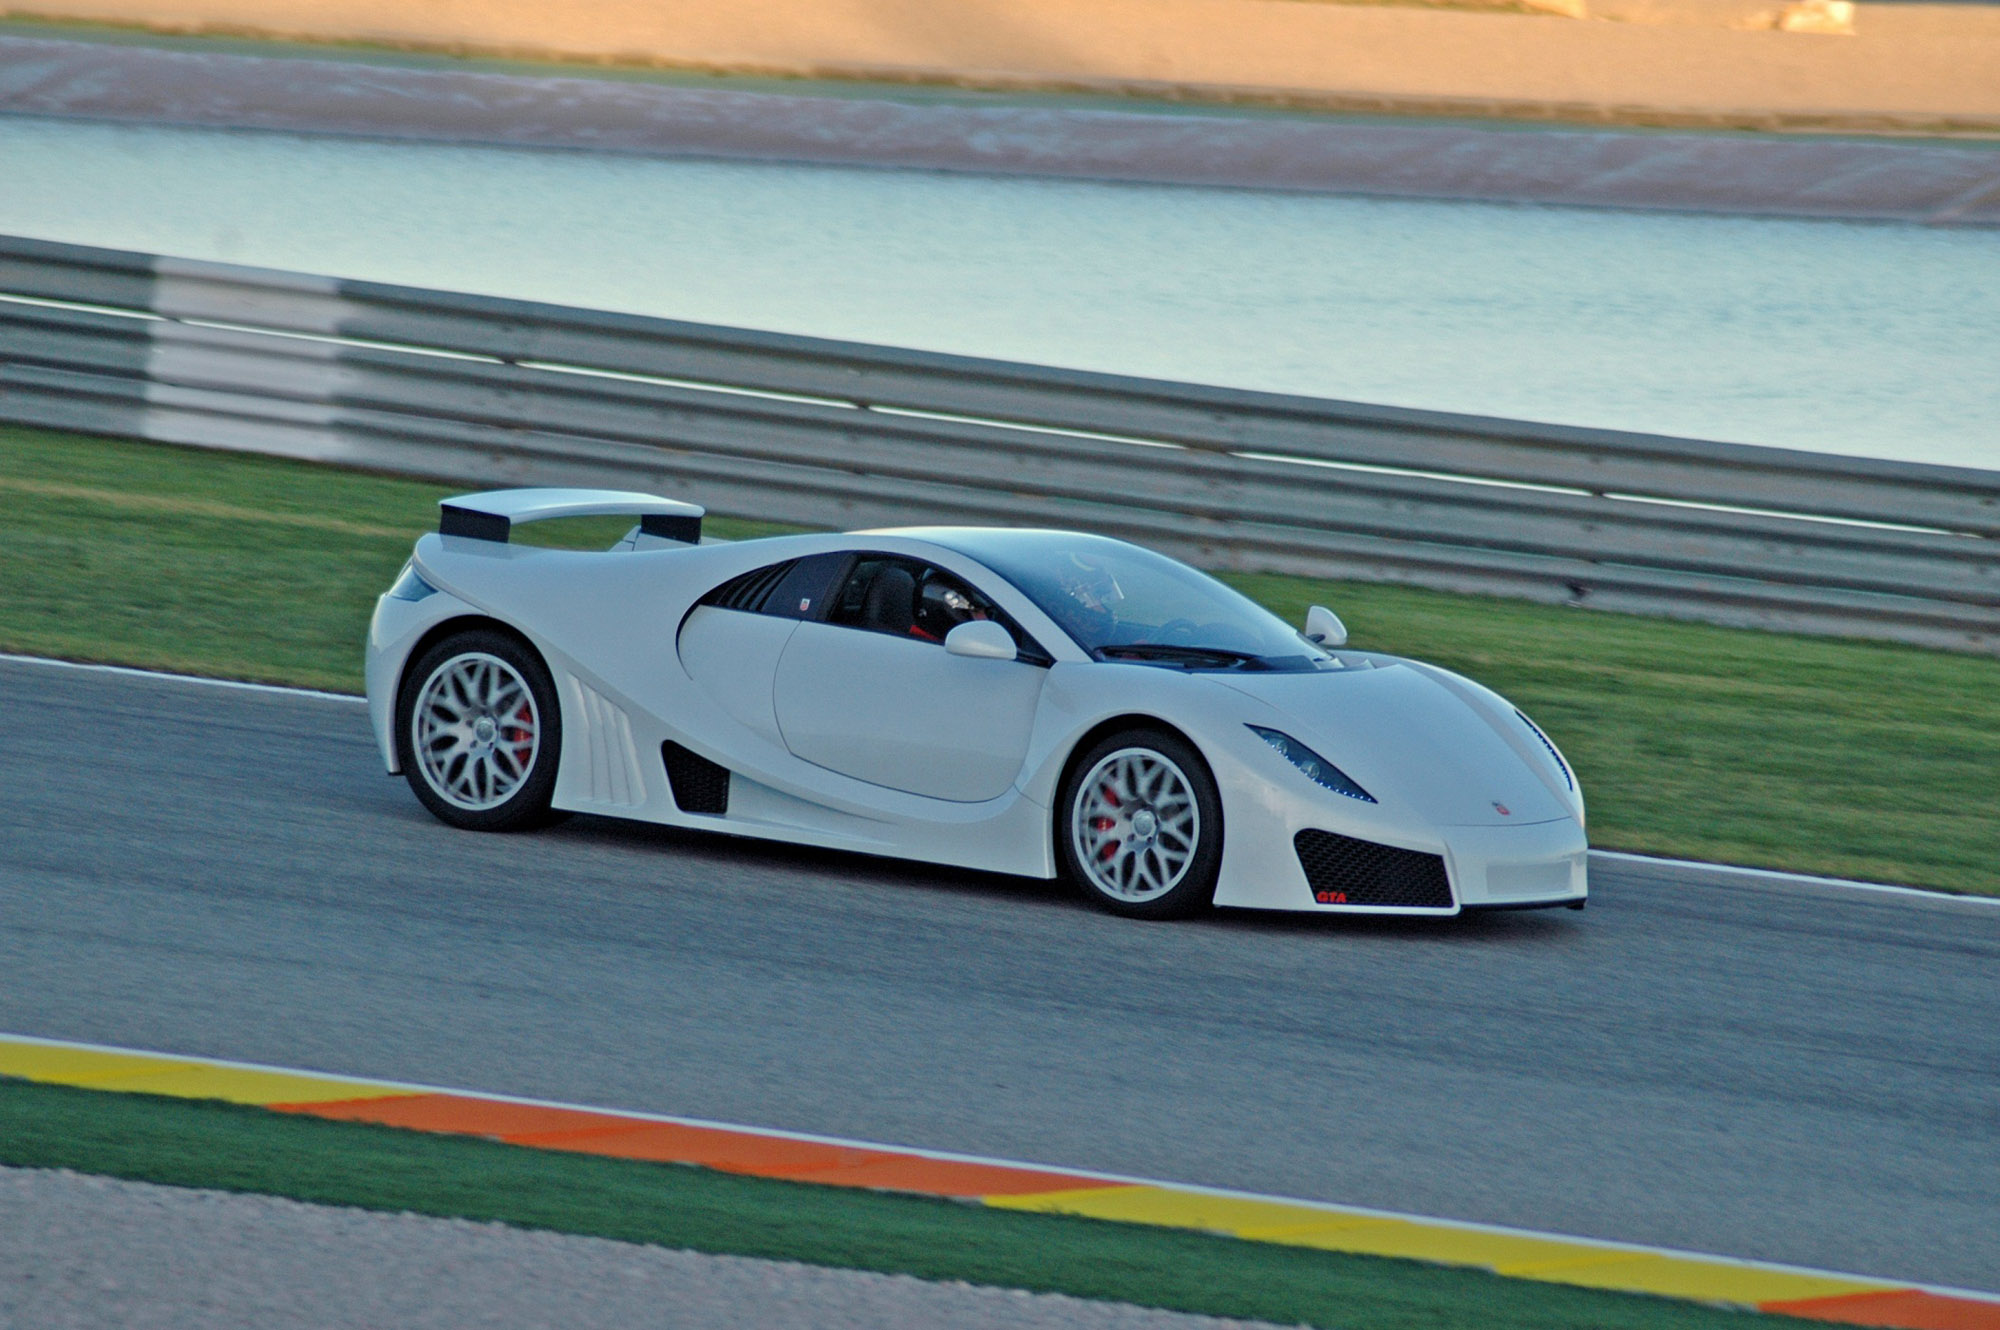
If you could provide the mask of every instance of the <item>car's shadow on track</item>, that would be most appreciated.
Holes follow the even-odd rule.
[[[657,851],[674,854],[685,864],[748,869],[779,874],[795,872],[812,877],[860,884],[944,888],[957,893],[1031,905],[1088,908],[1064,883],[728,834],[578,814],[548,833],[572,842],[617,850]]]
[[[1108,919],[1065,881],[1029,878],[864,854],[579,814],[544,834],[610,851],[670,852],[686,865],[804,877],[870,886],[919,889],[1018,908],[1067,911],[1091,920]],[[1127,922],[1134,928],[1219,929],[1234,933],[1300,939],[1318,936],[1357,937],[1438,945],[1545,943],[1575,935],[1585,916],[1569,909],[1475,912],[1453,917],[1298,913],[1223,908],[1168,923]]]
[[[1544,944],[1577,936],[1585,922],[1581,914],[1561,908],[1530,911],[1477,911],[1449,917],[1348,914],[1289,914],[1258,910],[1217,910],[1211,918],[1239,932],[1290,938],[1332,935],[1439,945]]]

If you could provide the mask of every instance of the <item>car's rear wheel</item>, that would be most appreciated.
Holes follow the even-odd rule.
[[[1220,863],[1223,830],[1220,800],[1205,763],[1191,745],[1172,735],[1154,730],[1130,730],[1107,736],[1090,747],[1072,767],[1059,802],[1058,842],[1066,872],[1090,900],[1113,913],[1144,918],[1175,918],[1205,907],[1212,900]]]
[[[434,643],[406,670],[399,696],[396,729],[401,767],[415,795],[440,820],[460,828],[489,831],[514,830],[547,822],[559,759],[560,715],[552,679],[536,653],[517,638],[494,629],[470,629]]]

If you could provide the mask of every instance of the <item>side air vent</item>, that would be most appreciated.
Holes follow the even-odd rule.
[[[727,814],[730,774],[728,768],[704,758],[675,742],[669,741],[662,744],[662,757],[676,805],[683,812],[712,815]]]
[[[1390,847],[1329,832],[1309,829],[1295,835],[1295,848],[1317,903],[1390,907],[1451,908],[1453,901],[1444,862],[1440,856]]]
[[[761,611],[772,590],[792,567],[794,561],[788,561],[739,575],[717,587],[702,598],[702,604],[719,608],[755,612]]]
[[[588,764],[579,775],[585,797],[593,803],[635,808],[645,801],[645,785],[627,713],[574,676],[569,680],[576,705],[572,713],[581,725]]]

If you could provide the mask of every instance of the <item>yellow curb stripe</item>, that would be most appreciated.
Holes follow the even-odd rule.
[[[196,1060],[26,1043],[0,1038],[0,1075],[83,1088],[146,1093],[262,1105],[303,1101],[398,1096],[411,1092],[359,1082],[287,1072],[239,1068]]]
[[[1408,1220],[1381,1220],[1372,1222],[1354,1222],[1285,1234],[1242,1231],[1237,1235],[1250,1239],[1353,1253],[1396,1257],[1495,1270],[1541,1263],[1572,1263],[1597,1255],[1563,1240],[1445,1228]]]
[[[395,1092],[357,1092],[354,1086],[344,1082],[301,1075],[195,1066],[129,1076],[70,1082],[85,1088],[100,1088],[197,1099],[215,1099],[260,1106],[307,1101],[324,1101],[338,1099],[403,1097]]]
[[[1954,1290],[1922,1290],[1903,1283],[1605,1242],[1111,1177],[1057,1190],[1033,1190],[1064,1174],[1025,1165],[765,1131],[651,1114],[634,1114],[184,1057],[0,1035],[0,1075],[83,1088],[227,1100],[337,1118],[353,1117],[360,1101],[395,1099],[450,1100],[483,1115],[570,1114],[666,1140],[742,1139],[744,1146],[792,1153],[817,1148],[865,1152],[869,1168],[799,1173],[800,1180],[840,1186],[844,1170],[866,1187],[880,1173],[895,1189],[964,1196],[942,1188],[971,1179],[981,1188],[1011,1182],[1012,1190],[976,1198],[991,1208],[1067,1215],[1214,1233],[1252,1241],[1488,1269],[1505,1277],[1775,1310],[1786,1314],[1923,1330],[1940,1325],[2000,1330],[2000,1297]],[[409,1119],[414,1110],[402,1105],[388,1111]]]
[[[1794,1273],[1670,1255],[1635,1255],[1625,1262],[1581,1263],[1566,1267],[1553,1267],[1531,1276],[1539,1281],[1756,1307],[1766,1303],[1892,1290],[1900,1286],[1888,1282],[1829,1275]]]
[[[1215,1195],[1156,1185],[1107,1185],[1074,1190],[987,1198],[990,1206],[1234,1234],[1245,1227],[1280,1228],[1287,1226],[1323,1225],[1336,1217],[1324,1209],[1272,1200]]]
[[[1205,1231],[1261,1242],[1481,1268],[1510,1277],[1744,1305],[1890,1290],[1904,1286],[1887,1281],[1777,1270],[1699,1257],[1645,1252],[1578,1239],[1508,1232],[1325,1206],[1312,1206],[1215,1195],[1168,1186],[1121,1186],[987,1199],[991,1206]]]
[[[1566,1276],[1571,1272],[1583,1270],[1590,1266],[1623,1264],[1631,1259],[1633,1253],[1616,1249],[1581,1253],[1565,1245],[1562,1254],[1546,1261],[1530,1261],[1493,1266],[1495,1273],[1543,1282],[1567,1282],[1556,1275]]]
[[[195,1065],[179,1059],[35,1044],[6,1040],[0,1042],[0,1074],[26,1079],[61,1084],[81,1084],[94,1077],[145,1074],[148,1070],[169,1071]]]

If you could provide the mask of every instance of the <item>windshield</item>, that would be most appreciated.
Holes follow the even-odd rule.
[[[1148,663],[1184,669],[1313,670],[1334,667],[1333,659],[1283,621],[1215,579],[1157,553],[1113,539],[1061,532],[957,530],[923,534],[981,561],[1009,581],[1098,660]]]

